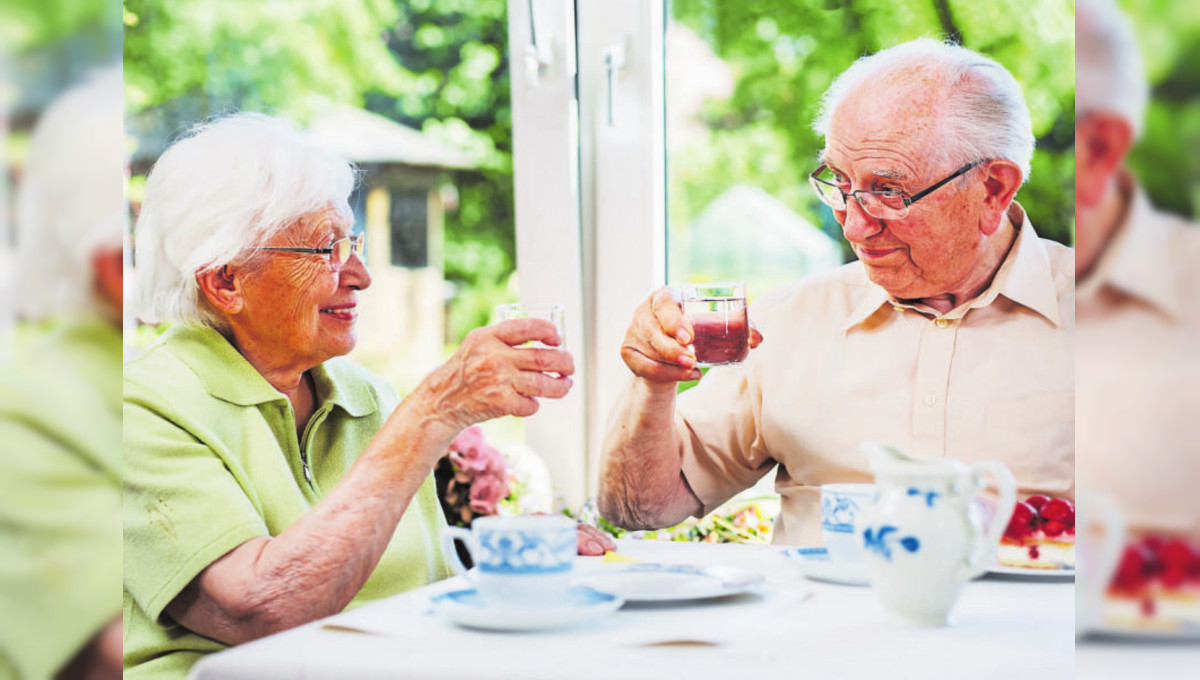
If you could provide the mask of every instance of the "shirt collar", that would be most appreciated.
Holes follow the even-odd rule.
[[[193,371],[211,396],[241,406],[250,406],[286,399],[284,395],[274,388],[219,332],[212,328],[177,325],[168,330],[162,340],[177,357]],[[379,407],[377,400],[365,382],[351,375],[352,369],[339,360],[331,360],[310,369],[316,388],[318,405],[329,404],[340,407],[353,417],[361,417],[375,412]]]
[[[990,305],[998,295],[1002,295],[1038,313],[1057,326],[1061,321],[1058,304],[1058,297],[1049,256],[1021,206],[1014,201],[1007,212],[1007,217],[1017,231],[1014,243],[989,286],[982,294],[948,312],[945,317],[962,317],[971,309]],[[913,305],[894,299],[881,287],[870,282],[860,264],[863,282],[869,289],[848,317],[843,327],[843,333],[861,324],[888,305],[895,309],[914,308]]]
[[[1174,320],[1179,320],[1182,313],[1182,301],[1172,277],[1172,267],[1162,265],[1171,250],[1169,221],[1156,211],[1144,191],[1128,173],[1121,173],[1120,188],[1129,195],[1129,206],[1118,230],[1092,276],[1080,284],[1080,296],[1090,295],[1105,286],[1110,286],[1155,308]]]

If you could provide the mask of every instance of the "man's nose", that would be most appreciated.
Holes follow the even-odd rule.
[[[881,231],[883,226],[881,221],[867,213],[859,203],[856,197],[847,196],[846,203],[846,208],[842,222],[844,237],[851,242],[863,242]]]

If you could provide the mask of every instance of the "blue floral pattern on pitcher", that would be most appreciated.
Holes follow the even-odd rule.
[[[874,552],[890,562],[892,558],[893,550],[897,544],[910,553],[916,553],[920,547],[920,540],[914,536],[899,537],[897,526],[882,525],[877,530],[869,527],[863,532],[864,542],[864,548],[869,551]]]
[[[934,508],[934,501],[941,496],[941,493],[934,491],[928,491],[924,492],[917,488],[910,488],[906,489],[909,496],[919,496],[924,495],[925,502],[928,508]]]
[[[508,574],[542,574],[568,571],[572,566],[577,548],[577,543],[574,529],[548,536],[544,534],[516,531],[497,531],[485,533],[479,537],[480,550],[477,561],[481,571]]]

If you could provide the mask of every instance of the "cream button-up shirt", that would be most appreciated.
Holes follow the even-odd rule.
[[[765,339],[742,365],[712,368],[698,386],[679,396],[675,424],[682,438],[684,476],[708,512],[774,469],[782,507],[772,538],[776,544],[820,544],[819,485],[827,483],[874,481],[859,445],[864,440],[888,441],[918,456],[975,462],[999,459],[1013,471],[1022,492],[1074,495],[1074,250],[1039,238],[1015,202],[1007,215],[1019,234],[987,290],[947,313],[890,298],[884,289],[870,282],[860,262],[849,264],[829,273],[810,277],[762,296],[751,308],[751,317]]]
[[[1078,383],[1077,414],[1080,489],[1095,488],[1117,501],[1133,530],[1186,534],[1200,540],[1200,439],[1196,424],[1200,419],[1200,228],[1178,217],[1156,211],[1129,174],[1121,177],[1121,189],[1131,196],[1125,219],[1091,277],[1079,284],[1076,370]]]

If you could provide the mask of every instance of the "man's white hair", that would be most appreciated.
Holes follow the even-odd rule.
[[[134,294],[138,314],[143,321],[218,326],[218,320],[202,302],[196,274],[232,263],[251,261],[254,249],[305,215],[332,205],[344,205],[354,186],[357,172],[351,163],[317,143],[287,120],[254,113],[238,113],[194,127],[186,136],[170,146],[157,161],[146,182],[145,197],[134,234],[137,275]]]
[[[17,251],[14,304],[20,317],[35,319],[97,311],[95,271],[91,259],[98,250],[121,248],[127,210],[122,195],[126,154],[122,124],[123,104],[121,67],[117,65],[92,73],[86,81],[63,92],[41,115],[31,136],[25,170],[16,198]]]
[[[1140,51],[1129,21],[1113,0],[1076,0],[1076,116],[1080,119],[1091,113],[1110,112],[1121,116],[1131,125],[1136,137],[1142,133],[1144,113],[1149,99],[1149,88]]]
[[[835,79],[822,98],[819,113],[813,127],[821,136],[827,136],[832,119],[843,102],[866,86],[879,93],[881,100],[892,101],[935,94],[941,94],[938,134],[941,146],[936,151],[958,165],[980,160],[1005,159],[1017,164],[1028,181],[1035,141],[1029,112],[1019,85],[1009,72],[996,61],[961,46],[923,37],[860,58]]]

